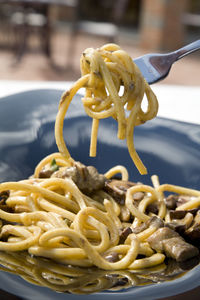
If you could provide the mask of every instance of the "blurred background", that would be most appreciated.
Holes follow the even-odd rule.
[[[199,38],[200,34],[200,0],[194,0],[34,0],[10,0],[0,1],[0,80],[22,80],[67,81],[76,79],[80,76],[79,65],[80,55],[85,48],[92,47],[98,47],[109,42],[116,42],[134,58],[149,52],[165,52],[174,50]],[[174,65],[170,74],[162,83],[167,84],[200,85],[200,51],[197,52],[181,60]]]

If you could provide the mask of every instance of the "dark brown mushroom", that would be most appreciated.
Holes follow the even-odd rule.
[[[194,218],[192,213],[185,211],[186,212],[185,214],[183,213],[184,211],[175,211],[178,214],[173,214],[173,216],[179,217],[175,219],[175,218],[170,222],[164,225],[176,231],[182,235],[183,235],[186,230],[190,227],[192,223]],[[181,219],[181,216],[185,216],[183,217]],[[179,213],[177,212],[181,212]]]
[[[108,261],[114,263],[112,262],[117,262],[119,260],[119,256],[118,253],[117,253],[113,251],[114,252],[111,252],[105,255],[104,258]]]
[[[177,202],[177,207],[178,207],[186,203],[192,199],[193,197],[192,196],[184,195],[179,195]]]
[[[148,228],[149,227],[152,226],[157,228],[161,228],[165,225],[164,224],[163,220],[156,216],[151,217],[146,223]]]
[[[166,198],[165,199],[165,203],[167,208],[171,210],[175,210],[176,208],[177,207],[181,206],[181,205],[186,203],[191,200],[192,196],[186,195],[171,194]]]
[[[132,232],[136,234],[137,234],[143,231],[148,228],[148,226],[146,222],[144,223],[143,223],[140,225],[136,227],[132,228]]]
[[[154,203],[150,203],[147,207],[146,210],[147,214],[150,213],[152,213],[156,215],[158,214],[158,207],[157,203],[153,202]]]
[[[79,162],[75,162],[73,166],[71,167],[63,167],[59,169],[59,170],[52,174],[52,177],[61,178],[65,179],[66,178],[71,178],[81,191],[87,194],[89,194],[94,191],[102,189],[104,187],[106,179],[104,175],[98,173],[97,169],[95,167],[91,166],[86,166]]]
[[[9,190],[5,190],[5,191],[0,192],[0,204],[3,205],[4,205],[6,200],[7,200],[10,195],[10,191]]]
[[[194,246],[186,242],[182,239],[179,237],[175,237],[163,241],[163,249],[167,256],[172,258],[179,262],[188,260],[189,259],[198,255],[199,253],[199,249]]]
[[[148,228],[148,227],[153,226],[157,228],[163,227],[164,226],[164,222],[158,217],[156,216],[152,216],[147,222],[141,223],[142,224],[136,227],[127,227],[123,229],[120,235],[120,243],[123,243],[125,241],[129,234],[133,233],[137,234],[143,231]]]
[[[174,220],[175,219],[183,219],[186,215],[188,212],[194,215],[196,214],[197,210],[198,209],[193,209],[191,210],[171,210],[169,213],[170,219]]]
[[[60,167],[57,164],[55,159],[52,159],[51,163],[42,168],[42,169],[39,173],[39,178],[50,178],[53,173],[59,170]]]
[[[178,195],[174,194],[172,194],[168,196],[165,200],[166,207],[171,210],[175,210],[176,206],[177,206],[176,204],[178,199]]]
[[[186,242],[185,241],[178,233],[167,227],[162,227],[164,228],[160,228],[150,236],[147,240],[152,248],[157,251],[160,252],[164,251],[167,256],[172,258],[176,260],[177,261],[184,261],[190,258],[197,256],[199,253],[199,249],[190,244]]]
[[[0,209],[1,209],[7,212],[13,212],[13,208],[9,207],[8,205],[7,207],[6,201],[9,197],[10,196],[10,192],[9,190],[5,190],[5,191],[0,192]]]
[[[133,231],[131,227],[127,227],[123,229],[120,235],[120,239],[119,243],[122,244],[124,243],[129,234],[133,233]]]
[[[128,181],[113,179],[105,181],[105,185],[104,190],[114,198],[116,202],[124,206],[126,193],[128,189],[136,185],[137,183],[132,182]],[[137,201],[141,201],[144,197],[144,193],[142,192],[136,192],[133,196],[133,200]]]
[[[51,176],[54,172],[53,170],[45,168],[43,168],[39,173],[38,177],[41,178],[50,178]]]
[[[200,211],[199,209],[194,219],[194,222],[185,232],[186,237],[190,239],[192,241],[198,244],[200,244],[199,240],[200,238]]]

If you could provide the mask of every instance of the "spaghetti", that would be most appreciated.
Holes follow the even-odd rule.
[[[149,243],[148,240],[158,228],[154,223],[149,223],[148,227],[140,232],[134,234],[134,230],[151,219],[152,215],[147,212],[148,205],[152,203],[157,204],[158,208],[157,216],[165,221],[169,213],[165,203],[163,194],[165,191],[192,196],[191,205],[187,205],[186,209],[199,207],[200,191],[193,190],[171,185],[159,185],[157,177],[152,178],[154,187],[141,184],[134,185],[127,190],[124,204],[117,203],[111,194],[102,189],[94,191],[89,195],[83,193],[70,178],[59,178],[59,173],[66,169],[71,170],[75,163],[63,157],[58,153],[50,155],[42,160],[35,169],[34,175],[29,179],[17,182],[9,182],[0,184],[0,191],[1,195],[9,190],[9,195],[4,202],[4,208],[0,209],[0,217],[2,221],[1,232],[0,250],[13,252],[26,251],[31,255],[49,258],[61,263],[82,267],[90,267],[95,266],[103,270],[141,269],[155,266],[164,263],[165,255],[154,250]],[[119,173],[128,180],[128,173],[123,166],[118,166],[105,173],[107,182],[110,177]],[[58,169],[54,170],[50,178],[39,178],[44,169],[49,170],[52,166],[52,161],[56,162]],[[132,228],[132,232],[122,241],[120,233],[126,228]],[[143,197],[138,206],[134,201],[134,194],[143,193]],[[109,261],[108,257],[114,254],[118,258],[114,261]],[[129,215],[124,221],[124,209]]]
[[[55,131],[56,140],[60,153],[65,157],[69,159],[70,155],[65,143],[63,135],[63,126],[65,115],[74,96],[80,88],[85,87],[85,94],[82,100],[85,111],[93,120],[92,125],[90,151],[90,156],[96,156],[96,149],[99,120],[110,117],[114,118],[118,123],[118,139],[126,139],[129,153],[138,170],[142,174],[146,174],[147,170],[140,159],[134,147],[133,138],[134,127],[144,123],[157,115],[158,107],[157,98],[144,78],[136,65],[131,58],[125,51],[121,50],[119,46],[114,44],[108,44],[98,49],[89,48],[85,50],[81,57],[81,69],[82,77],[73,85],[71,89],[65,92],[62,96],[59,107],[59,111],[56,118]],[[148,104],[146,112],[142,109],[142,103],[145,94]]]
[[[51,259],[58,263],[80,267],[95,267],[109,271],[129,269],[134,270],[142,269],[161,265],[170,251],[163,243],[151,243],[155,235],[165,223],[171,221],[170,210],[167,206],[165,192],[170,192],[177,195],[186,195],[190,198],[188,202],[176,208],[175,211],[186,210],[185,218],[188,228],[194,220],[193,216],[187,214],[187,210],[199,207],[200,191],[180,187],[167,184],[160,185],[158,177],[152,176],[153,187],[142,184],[134,184],[128,181],[128,173],[125,167],[117,166],[109,170],[103,175],[98,173],[94,167],[82,165],[72,159],[65,145],[62,133],[65,114],[72,99],[79,88],[86,86],[86,93],[83,101],[86,112],[93,118],[91,153],[95,154],[96,135],[98,127],[98,119],[106,117],[112,117],[118,121],[118,138],[126,138],[131,155],[142,174],[146,170],[133,149],[132,138],[133,127],[142,123],[155,116],[157,111],[157,102],[154,95],[136,67],[126,53],[121,50],[115,45],[108,45],[96,50],[90,49],[86,50],[81,59],[81,64],[83,76],[75,84],[70,91],[65,92],[61,100],[55,126],[55,135],[60,153],[54,153],[46,157],[36,166],[34,174],[31,178],[17,182],[7,182],[0,184],[0,194],[1,198],[0,207],[0,250],[12,253],[26,251],[35,257],[42,257]],[[141,108],[141,103],[145,92],[148,99],[148,109],[145,114]],[[112,177],[120,173],[123,180],[118,180],[116,186],[112,186]],[[188,248],[182,238],[177,237],[176,233],[170,233],[172,237],[180,240],[181,246]],[[192,245],[188,255],[193,256],[198,255],[198,250]],[[176,253],[171,253],[171,257],[181,261],[186,258],[181,256],[176,257]],[[123,96],[118,96],[122,80],[124,88]],[[130,111],[130,115],[126,118],[124,106]],[[150,211],[150,205],[156,206],[156,210]]]

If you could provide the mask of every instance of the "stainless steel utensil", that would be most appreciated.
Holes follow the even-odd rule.
[[[168,74],[170,70],[173,63],[191,53],[200,49],[200,40],[198,40],[185,46],[175,51],[164,54],[155,53],[149,54],[147,54],[138,58],[134,59],[134,61],[137,65],[148,83],[151,84],[155,83],[165,78]]]

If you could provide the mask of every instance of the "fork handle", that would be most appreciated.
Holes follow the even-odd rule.
[[[189,44],[171,53],[172,55],[173,53],[175,57],[175,61],[176,61],[193,52],[198,51],[196,50],[200,49],[200,40],[196,40],[196,41]]]

